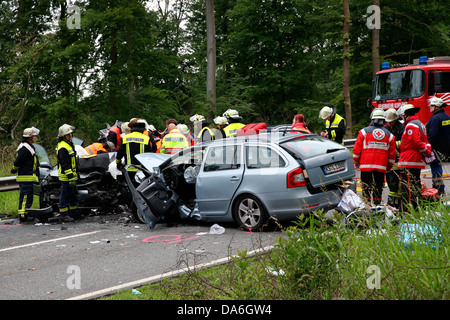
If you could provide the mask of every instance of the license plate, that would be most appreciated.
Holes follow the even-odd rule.
[[[327,165],[323,167],[324,172],[325,174],[329,174],[341,171],[345,169],[345,161],[340,161],[342,162],[338,162]]]

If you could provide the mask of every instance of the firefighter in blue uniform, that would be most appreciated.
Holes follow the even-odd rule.
[[[26,128],[23,133],[22,140],[17,149],[17,156],[13,164],[13,167],[10,171],[11,174],[16,174],[16,180],[19,184],[20,189],[18,210],[19,214],[19,218],[21,222],[25,222],[30,218],[25,210],[32,207],[33,201],[33,183],[39,183],[39,161],[33,144],[36,140],[39,133],[39,129],[33,128]]]

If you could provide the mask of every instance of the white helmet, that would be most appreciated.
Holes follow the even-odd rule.
[[[389,122],[397,120],[399,117],[396,110],[393,108],[391,108],[385,111],[385,118],[387,122]]]
[[[194,114],[196,115],[191,116],[190,119],[191,122],[198,122],[206,120],[204,119],[206,118],[202,115]]]
[[[333,109],[331,107],[327,106],[326,106],[322,108],[319,113],[319,116],[324,120],[326,119],[333,114]]]
[[[187,125],[185,124],[179,124],[178,123],[177,128],[182,134],[187,135],[189,132],[190,131]]]
[[[213,119],[213,120],[216,125],[227,125],[229,124],[226,117],[223,117],[219,116]]]
[[[383,110],[381,109],[374,109],[371,115],[371,118],[372,120],[376,119],[380,119],[385,120],[385,115]]]
[[[223,117],[234,119],[241,119],[241,117],[239,115],[238,111],[233,109],[229,109],[223,113]]]
[[[433,106],[441,107],[443,104],[445,108],[445,104],[443,100],[443,99],[435,97],[433,97],[428,100],[428,106],[435,105]]]
[[[409,114],[414,114],[421,110],[420,109],[419,107],[415,107],[414,105],[410,104],[404,104],[406,105],[402,105],[401,108],[400,114],[403,115],[404,115],[406,111],[411,111],[407,113]]]
[[[30,128],[28,128],[24,129],[23,134],[22,136],[26,138],[39,135],[40,132],[39,129],[32,127]]]
[[[75,127],[72,126],[68,124],[63,124],[65,125],[60,126],[58,132],[58,137],[62,137],[70,133],[72,133],[75,128]]]

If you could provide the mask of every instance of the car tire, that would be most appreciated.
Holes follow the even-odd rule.
[[[146,220],[145,219],[140,213],[137,209],[136,205],[133,200],[131,204],[131,208],[132,222],[140,223],[145,224],[146,224]]]
[[[250,231],[260,231],[265,224],[267,223],[269,215],[268,215],[267,211],[262,203],[258,198],[254,196],[249,194],[245,194],[238,197],[234,203],[233,208],[233,217],[236,223],[245,230]]]

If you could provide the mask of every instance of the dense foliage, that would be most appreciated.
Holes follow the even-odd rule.
[[[264,121],[270,124],[290,123],[294,114],[303,112],[311,129],[318,132],[324,124],[318,118],[318,111],[326,102],[336,105],[340,114],[344,116],[344,102],[342,88],[343,66],[343,10],[341,1],[293,0],[214,0],[217,48],[217,110],[213,112],[206,101],[206,39],[205,2],[196,0],[172,0],[169,7],[164,0],[91,0],[70,1],[62,0],[0,0],[0,145],[16,144],[23,129],[32,125],[41,129],[40,143],[53,148],[58,127],[66,122],[76,126],[75,135],[91,142],[97,139],[99,129],[118,120],[128,120],[133,117],[142,117],[161,130],[165,120],[172,117],[189,124],[189,116],[199,112],[211,119],[229,108],[236,108],[247,122]],[[434,56],[448,55],[450,47],[449,28],[442,16],[446,9],[444,1],[388,0],[381,2],[380,56],[382,60],[406,64],[421,55]],[[366,101],[371,93],[371,31],[367,26],[367,7],[372,4],[371,0],[350,0],[350,90],[354,133],[369,122]]]

